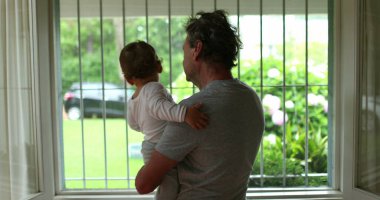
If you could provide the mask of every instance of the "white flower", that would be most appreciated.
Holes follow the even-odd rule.
[[[264,138],[267,139],[268,142],[273,145],[274,144],[276,143],[276,135],[274,134],[270,134]]]
[[[293,108],[294,108],[294,104],[293,101],[289,100],[285,102],[285,107],[290,109]]]
[[[326,101],[325,97],[322,95],[317,95],[317,100],[320,105],[324,105],[324,104]]]
[[[325,65],[319,65],[317,66],[310,66],[309,68],[309,72],[310,72],[317,77],[322,79],[326,78],[327,68],[327,66]]]
[[[308,101],[309,105],[315,106],[319,104],[320,105],[324,105],[326,101],[325,97],[322,95],[316,95],[312,93],[309,93],[308,96]]]
[[[279,126],[283,125],[286,121],[287,123],[288,117],[286,113],[285,115],[285,120],[284,117],[284,112],[280,110],[278,110],[274,112],[271,119],[272,119],[273,123]]]
[[[268,70],[268,77],[271,78],[275,78],[279,76],[280,75],[280,71],[279,70],[275,68],[272,68]]]
[[[267,94],[266,94],[263,99],[262,101],[263,105],[268,111],[270,114],[271,115],[277,110],[281,107],[280,106],[281,101],[279,97],[273,95]]]
[[[328,101],[324,101],[323,105],[324,109],[324,112],[327,113],[328,111]]]
[[[300,61],[298,60],[293,60],[292,65],[299,65],[300,63]]]
[[[290,71],[293,72],[297,72],[297,67],[293,65],[294,66],[290,67]]]
[[[314,106],[318,105],[319,101],[318,97],[316,97],[318,96],[312,93],[309,93],[308,96],[308,104],[312,106]]]

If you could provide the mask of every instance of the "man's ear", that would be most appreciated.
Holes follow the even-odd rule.
[[[134,85],[134,79],[132,78],[127,78],[126,80],[130,85]]]
[[[162,65],[160,64],[158,64],[157,68],[157,72],[160,73],[162,73],[163,69]]]
[[[193,58],[196,60],[198,60],[200,54],[203,48],[203,44],[202,41],[198,40],[195,42],[193,53]]]

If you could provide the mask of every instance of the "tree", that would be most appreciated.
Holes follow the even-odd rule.
[[[121,18],[107,19],[103,19],[101,31],[100,20],[92,18],[80,20],[80,34],[78,38],[78,21],[75,19],[61,19],[60,26],[60,36],[62,91],[67,91],[72,83],[81,81],[90,81],[99,82],[104,81],[119,84],[123,83],[118,60],[121,48],[127,43],[138,40],[148,40],[156,50],[158,55],[163,61],[164,71],[161,76],[161,82],[168,86],[170,83],[170,76],[174,81],[182,71],[182,47],[185,36],[185,32],[183,26],[184,17],[176,17],[171,19],[171,34],[169,37],[169,26],[168,19],[163,17],[158,17],[150,18],[147,33],[146,19],[143,17],[127,18],[124,25],[124,32]]]

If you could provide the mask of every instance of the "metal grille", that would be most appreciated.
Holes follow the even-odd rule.
[[[125,103],[134,90],[123,81],[119,71],[118,54],[124,45],[135,40],[144,40],[152,44],[163,61],[164,69],[161,80],[177,102],[198,91],[192,84],[186,83],[182,71],[182,46],[185,35],[183,24],[187,18],[199,11],[211,11],[217,9],[224,9],[230,14],[229,21],[238,28],[244,46],[240,53],[237,67],[233,69],[234,76],[245,82],[255,89],[262,98],[267,122],[264,138],[251,175],[250,187],[327,186],[330,171],[327,164],[328,112],[328,74],[329,36],[329,24],[328,1],[288,0],[235,0],[175,0],[62,0],[59,4],[60,21],[59,30],[60,65],[61,91],[63,99],[60,170],[62,177],[62,189],[95,189],[134,188],[134,178],[142,163],[139,152],[142,135],[128,128]],[[120,98],[113,100],[110,96]],[[91,92],[99,92],[92,96]]]

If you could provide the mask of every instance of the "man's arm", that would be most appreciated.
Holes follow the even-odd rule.
[[[174,160],[168,158],[157,151],[155,150],[152,154],[151,158],[148,163],[141,168],[138,173],[136,178],[135,185],[138,192],[138,193],[142,194],[146,194],[151,192],[155,190],[154,189],[160,185],[164,177],[169,170],[176,166],[178,162]]]

